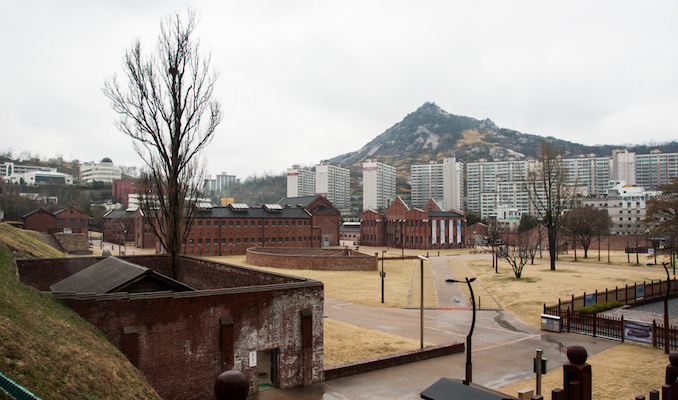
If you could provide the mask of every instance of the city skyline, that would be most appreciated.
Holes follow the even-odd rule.
[[[632,2],[570,2],[566,5],[527,1],[508,4],[498,1],[458,4],[440,1],[417,4],[407,2],[339,3],[214,2],[205,0],[188,2],[200,15],[197,36],[205,54],[211,53],[213,68],[220,73],[214,95],[223,105],[224,118],[205,154],[209,175],[225,170],[244,178],[254,173],[283,172],[293,161],[305,165],[356,150],[429,100],[452,114],[493,120],[499,127],[586,144],[637,144],[675,139],[678,122],[673,116],[678,104],[678,50],[674,45],[678,4],[667,0],[644,4]],[[118,165],[142,165],[129,140],[113,126],[117,117],[101,90],[105,80],[121,73],[124,53],[138,37],[145,52],[154,49],[161,19],[169,13],[185,13],[186,2],[106,3],[70,0],[65,2],[7,3],[2,31],[9,39],[0,45],[8,60],[0,66],[2,148],[87,161],[109,157]],[[263,157],[256,164],[245,150],[254,141]]]

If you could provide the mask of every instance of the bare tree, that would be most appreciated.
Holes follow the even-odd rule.
[[[660,185],[659,189],[663,192],[662,196],[656,197],[647,201],[646,222],[653,234],[660,235],[664,235],[667,239],[666,245],[670,250],[669,259],[670,265],[675,268],[676,262],[675,250],[676,238],[678,238],[678,177],[673,177],[669,184]]]
[[[510,264],[515,276],[519,279],[521,278],[524,267],[533,256],[531,254],[531,249],[536,248],[536,243],[535,236],[530,233],[532,232],[526,232],[522,233],[510,233],[504,236],[508,239],[505,246],[500,247],[499,255]]]
[[[525,189],[539,217],[547,229],[547,236],[549,245],[550,261],[551,270],[555,270],[555,266],[557,251],[557,239],[558,231],[566,218],[566,211],[572,208],[575,195],[575,185],[567,185],[566,170],[562,162],[562,151],[547,141],[542,141],[536,167],[528,172],[525,182]]]
[[[608,234],[611,224],[611,219],[606,211],[594,208],[589,205],[584,207],[577,207],[569,211],[568,216],[563,225],[563,227],[569,230],[572,234],[574,243],[580,243],[584,250],[584,258],[587,258],[588,250],[592,242],[593,238]],[[575,251],[575,262],[576,260],[576,249]]]
[[[500,255],[500,246],[503,245],[503,241],[501,238],[502,230],[497,221],[496,217],[492,216],[488,218],[487,229],[487,235],[484,241],[484,247],[488,248],[492,255],[492,268],[495,269],[495,273],[498,273],[498,263]]]
[[[111,101],[113,109],[122,117],[117,124],[120,130],[133,139],[135,149],[146,164],[146,172],[141,182],[149,192],[141,197],[141,209],[151,228],[170,258],[172,266],[172,274],[176,273],[176,261],[189,229],[201,188],[202,169],[199,163],[199,153],[210,142],[222,116],[219,102],[212,99],[216,74],[210,71],[210,58],[200,56],[198,43],[193,37],[196,26],[195,12],[189,11],[185,22],[177,15],[166,17],[161,24],[161,31],[155,53],[148,57],[142,54],[141,44],[137,40],[124,56],[124,68],[128,84],[122,88],[115,77],[105,84],[104,93]]]

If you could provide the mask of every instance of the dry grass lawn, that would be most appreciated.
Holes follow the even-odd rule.
[[[299,276],[324,282],[326,296],[344,301],[376,307],[392,307],[396,308],[419,307],[420,301],[420,260],[392,260],[386,259],[384,263],[385,279],[385,303],[381,304],[381,279],[377,271],[319,271],[262,267],[247,263],[244,255],[238,256],[204,257],[207,259],[255,268],[267,271]],[[424,266],[424,277],[425,307],[432,308],[436,306],[430,264],[425,261]],[[387,256],[396,256],[401,254],[391,249]],[[378,266],[381,270],[381,260]]]
[[[324,366],[330,366],[404,352],[420,348],[420,342],[395,335],[360,327],[347,323],[330,319],[324,319]],[[357,344],[356,338],[360,338]]]
[[[667,278],[662,266],[593,265],[580,262],[576,263],[561,259],[556,264],[556,270],[552,272],[547,258],[541,259],[536,258],[535,265],[526,265],[521,279],[516,279],[511,268],[506,262],[500,261],[498,274],[492,269],[490,260],[479,260],[453,261],[449,264],[454,271],[465,269],[479,278],[479,293],[490,293],[502,307],[520,319],[534,326],[539,327],[544,304],[550,305],[557,304],[559,298],[564,299],[588,293],[633,283]]]
[[[668,358],[661,349],[656,349],[643,345],[626,343],[589,357],[587,361],[592,366],[593,384],[593,399],[633,399],[640,394],[649,398],[649,391],[654,389],[661,391],[666,365],[669,364]],[[550,394],[553,389],[562,388],[563,378],[563,371],[562,367],[548,372],[542,379],[542,395],[546,398],[551,398]],[[535,379],[531,379],[514,383],[497,389],[499,391],[510,395],[517,396],[518,391],[525,389],[535,389]]]

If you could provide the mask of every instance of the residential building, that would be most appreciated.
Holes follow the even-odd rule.
[[[328,161],[322,161],[315,167],[315,194],[320,195],[328,199],[342,214],[346,214],[350,213],[350,170],[330,164]]]
[[[635,159],[635,185],[639,186],[651,191],[657,190],[660,185],[669,183],[671,178],[678,176],[678,153],[663,153],[655,149],[649,154],[636,154]]]
[[[428,164],[411,166],[411,203],[413,208],[423,208],[430,199],[433,199],[440,204],[442,204],[442,208],[446,208],[446,204],[444,200],[445,189],[444,170],[444,164],[438,164],[432,161]]]
[[[100,163],[91,162],[82,164],[80,168],[80,183],[90,183],[99,182],[107,184],[112,184],[113,180],[120,180],[122,175],[120,168],[114,165],[110,158],[107,157],[102,159]]]
[[[633,235],[644,234],[647,228],[644,223],[646,216],[646,201],[662,194],[658,191],[648,191],[641,187],[628,185],[623,182],[615,181],[610,181],[610,187],[606,196],[587,197],[582,200],[582,205],[589,206],[607,211],[611,219],[612,223],[610,231],[613,235]]]
[[[287,197],[300,197],[313,195],[316,193],[315,186],[315,173],[309,169],[303,168],[299,165],[294,165],[287,170]]]
[[[464,177],[464,163],[456,161],[456,157],[448,157],[443,159],[443,178],[444,186],[443,190],[444,210],[463,210],[465,206],[463,198],[465,182]]]
[[[363,210],[384,210],[389,207],[396,197],[396,168],[392,166],[373,160],[367,160],[363,162],[362,172],[363,170]]]
[[[213,180],[210,176],[204,180],[204,190],[207,192],[218,192],[226,189],[232,186],[237,182],[239,182],[235,175],[228,175],[225,171],[220,174],[215,175],[217,176]]]
[[[382,213],[371,210],[364,211],[361,215],[360,244],[370,246],[386,246],[413,249],[435,249],[462,248],[466,247],[466,216],[463,212],[451,211],[443,211],[436,202],[431,198],[423,208],[409,208],[398,196],[393,203]]]
[[[618,181],[622,181],[629,185],[636,185],[636,154],[625,149],[614,149],[612,153],[611,162],[611,175],[610,180]]]
[[[467,182],[466,186],[467,194],[467,211],[483,218],[496,215],[497,207],[501,205],[516,208],[523,214],[529,214],[531,205],[524,186],[524,181],[527,176],[528,169],[534,167],[534,161],[522,160],[514,160],[491,162],[482,159],[480,162],[470,163],[466,165]]]
[[[563,165],[566,170],[566,181],[568,185],[577,186],[579,190],[589,196],[600,196],[605,194],[608,188],[608,183],[611,178],[611,161],[609,157],[597,157],[590,155],[563,159]]]

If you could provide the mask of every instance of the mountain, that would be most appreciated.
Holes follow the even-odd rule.
[[[499,127],[490,119],[480,120],[469,117],[449,114],[434,103],[427,102],[414,112],[410,114],[357,151],[335,157],[330,161],[346,167],[356,165],[367,159],[373,158],[397,167],[400,173],[409,171],[409,165],[431,161],[441,161],[443,157],[456,156],[458,161],[471,162],[486,159],[491,160],[496,159],[536,157],[542,137]],[[566,154],[573,155],[585,154],[610,155],[612,147],[587,146],[553,138],[548,139],[565,150]]]
[[[374,159],[396,167],[399,180],[398,187],[404,190],[411,165],[428,163],[430,161],[441,162],[444,157],[454,156],[461,162],[474,162],[484,158],[491,161],[511,158],[536,158],[541,140],[547,139],[563,150],[566,156],[592,155],[601,156],[611,156],[614,145],[588,146],[554,138],[528,134],[505,128],[501,128],[489,119],[480,120],[469,117],[450,114],[432,102],[427,102],[358,150],[331,158],[329,162],[351,169],[351,193],[361,192],[362,171],[361,164],[365,159]],[[629,151],[644,154],[657,147],[661,152],[678,152],[678,140],[664,144],[650,145],[627,146]],[[248,190],[243,186],[243,192]]]

